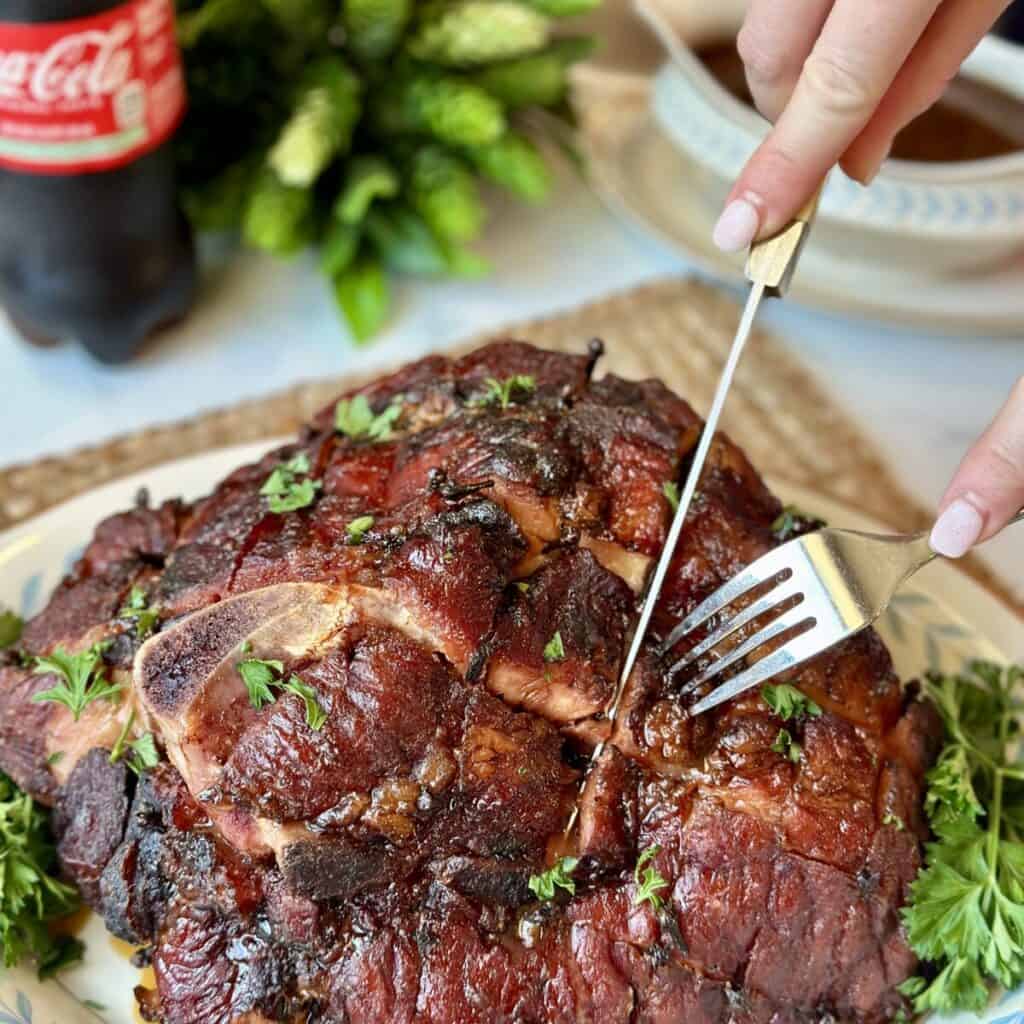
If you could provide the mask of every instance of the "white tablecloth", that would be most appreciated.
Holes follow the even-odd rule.
[[[339,323],[328,291],[307,256],[287,265],[250,255],[235,261],[211,278],[196,313],[133,364],[116,368],[98,366],[75,346],[43,351],[20,343],[0,319],[3,400],[0,404],[0,465],[25,461],[281,388],[298,379],[393,363],[503,323],[560,310],[652,277],[686,270],[682,260],[618,222],[567,172],[551,205],[538,209],[504,204],[497,210],[481,249],[494,264],[493,276],[480,281],[402,282],[396,289],[396,311],[388,329],[371,348],[354,349]],[[1024,328],[1021,340],[934,338],[815,315],[775,302],[763,314],[820,377],[833,396],[878,444],[909,492],[925,503],[935,503],[966,446],[984,427],[1024,368]],[[984,547],[984,557],[1020,593],[1024,593],[1024,528]]]

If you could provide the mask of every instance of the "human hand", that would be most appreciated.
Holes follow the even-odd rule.
[[[962,556],[977,542],[988,539],[1002,529],[1024,504],[1024,377],[1018,380],[1005,404],[992,423],[964,457],[940,503],[940,515],[932,530],[930,545],[939,554],[953,558]]]
[[[774,127],[746,165],[729,196],[714,232],[715,243],[726,252],[744,249],[755,239],[781,230],[837,162],[854,180],[869,184],[889,152],[897,132],[935,102],[983,35],[990,29],[1011,0],[752,0],[737,42],[755,102]]]

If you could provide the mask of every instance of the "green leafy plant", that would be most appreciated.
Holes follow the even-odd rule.
[[[76,891],[58,880],[52,872],[55,860],[55,851],[49,827],[49,814],[15,786],[6,775],[0,774],[0,941],[5,966],[12,967],[28,957],[34,960],[41,978],[49,976],[81,958],[83,946],[72,937],[53,935],[48,926],[50,922],[75,911],[80,903]]]
[[[503,380],[491,377],[486,378],[484,392],[478,397],[472,400],[469,404],[475,407],[485,407],[491,405],[496,405],[503,409],[507,409],[516,395],[525,396],[532,394],[536,386],[534,377],[527,375],[515,375]]]
[[[578,857],[564,856],[557,861],[550,869],[538,875],[531,875],[528,881],[528,886],[538,900],[549,901],[554,899],[557,889],[561,889],[571,895],[575,894],[576,886],[572,875],[579,862]]]
[[[634,901],[637,905],[647,902],[657,914],[663,909],[663,901],[659,892],[669,886],[669,882],[649,863],[660,851],[660,846],[654,845],[644,850],[640,855],[634,869],[634,881],[636,885],[636,890]]]
[[[247,659],[238,663],[238,670],[246,687],[250,703],[257,710],[277,700],[276,690],[294,694],[304,702],[306,722],[312,731],[319,732],[327,721],[327,715],[320,703],[316,691],[293,672],[287,679],[283,677],[284,665],[280,660]]]
[[[351,399],[342,399],[337,402],[335,409],[335,430],[354,440],[384,441],[391,437],[393,429],[402,412],[402,403],[400,399],[394,399],[384,410],[376,414],[372,411],[368,399],[363,395],[357,395]]]
[[[349,541],[354,544],[359,544],[363,541],[365,534],[373,525],[374,521],[374,517],[369,515],[365,515],[352,520],[346,527],[346,534]]]
[[[137,775],[148,769],[155,767],[159,762],[159,754],[153,734],[148,732],[129,742],[128,738],[135,719],[135,715],[133,711],[128,717],[110,753],[109,760],[111,764],[115,764],[123,759],[130,769]]]
[[[673,481],[666,481],[663,485],[662,489],[663,493],[669,504],[674,515],[679,510],[680,496],[679,488],[677,483]]]
[[[794,763],[799,763],[802,758],[803,749],[801,744],[795,740],[787,729],[783,728],[778,731],[776,737],[771,746],[772,750],[783,755]]]
[[[129,595],[118,614],[120,618],[134,622],[137,639],[141,640],[146,638],[153,630],[159,620],[159,608],[150,606],[145,592],[140,586],[132,586]]]
[[[86,707],[95,700],[116,698],[123,687],[112,683],[105,678],[102,660],[103,643],[97,643],[84,651],[73,654],[58,646],[49,656],[35,657],[32,670],[37,674],[52,674],[57,676],[58,682],[53,688],[36,693],[32,698],[33,703],[54,702],[67,706],[76,722]]]
[[[260,493],[268,498],[268,507],[272,513],[282,514],[303,508],[312,504],[322,483],[309,477],[310,467],[308,456],[303,452],[274,468],[261,488]]]
[[[546,662],[554,662],[564,660],[565,656],[565,650],[563,640],[560,631],[556,631],[552,636],[543,649],[543,657]]]
[[[177,0],[179,30],[191,107],[175,142],[184,208],[198,230],[237,230],[249,245],[285,258],[316,244],[338,306],[357,341],[366,339],[384,324],[390,303],[388,276],[391,272],[463,276],[484,273],[487,265],[467,248],[483,230],[487,210],[478,183],[486,179],[527,202],[542,202],[550,190],[551,174],[537,146],[523,131],[522,113],[542,107],[565,119],[568,68],[591,51],[589,39],[555,37],[555,19],[592,9],[600,0],[272,0]]]
[[[935,838],[926,847],[926,864],[911,887],[911,900],[903,912],[910,944],[930,969],[900,986],[917,1012],[984,1008],[989,998],[988,981],[1011,989],[1024,981],[1024,768],[1016,749],[1019,740],[1024,669],[976,661],[963,676],[928,675],[924,690],[938,708],[946,727],[946,742],[928,778],[925,806]]]
[[[773,712],[785,721],[804,716],[811,717],[819,717],[822,713],[821,707],[794,687],[788,684],[766,684],[760,692],[763,699]]]

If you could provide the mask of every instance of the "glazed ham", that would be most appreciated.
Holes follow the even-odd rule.
[[[698,719],[658,649],[659,638],[719,584],[779,541],[771,531],[781,507],[734,444],[718,438],[616,722],[606,715],[649,570],[663,543],[671,511],[663,486],[684,476],[702,424],[689,406],[658,383],[593,377],[600,347],[575,358],[505,341],[458,360],[430,357],[345,397],[386,416],[382,430],[340,432],[328,408],[290,445],[236,472],[196,504],[143,505],[102,522],[81,560],[0,668],[0,764],[36,798],[54,805],[62,868],[116,935],[145,947],[158,987],[137,993],[145,1019],[171,1024],[330,1022],[337,1024],[716,1024],[890,1021],[904,1005],[895,987],[916,969],[898,915],[921,860],[923,779],[939,734],[933,713],[898,682],[880,639],[869,631],[809,664],[791,681],[823,710],[785,723],[801,753],[776,748],[782,722],[756,690]],[[122,684],[118,699],[93,701],[77,723],[63,705],[31,701],[57,680],[30,671],[31,657],[101,643],[107,679]],[[305,464],[317,486],[304,506],[276,513],[261,490],[276,466]],[[137,775],[108,755],[122,729],[154,735],[161,760]],[[294,678],[303,684],[255,700],[239,667],[246,660],[272,665],[275,685]],[[567,854],[578,858],[570,886],[541,901],[529,883]],[[159,614],[148,638],[122,609],[134,592]],[[635,872],[640,856],[665,883],[645,899]],[[567,843],[562,832],[578,798],[580,825]],[[584,779],[588,753],[603,739],[605,752]]]

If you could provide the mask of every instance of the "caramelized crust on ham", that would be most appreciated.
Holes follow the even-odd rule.
[[[606,717],[647,574],[664,541],[671,511],[663,486],[684,476],[702,424],[691,408],[658,383],[592,377],[600,347],[574,358],[509,340],[454,361],[434,355],[359,390],[374,412],[400,408],[389,437],[353,439],[335,431],[333,405],[314,418],[295,442],[234,473],[202,501],[138,507],[107,519],[46,610],[26,625],[22,649],[0,661],[0,765],[38,799],[55,805],[61,867],[116,935],[145,947],[158,987],[137,993],[144,1019],[170,1024],[739,1024],[884,1023],[904,1007],[896,986],[916,969],[898,915],[921,861],[923,780],[940,735],[934,711],[900,686],[880,639],[869,631],[810,663],[793,680],[824,712],[784,723],[803,751],[797,762],[772,748],[783,725],[756,691],[695,719],[658,641],[719,584],[773,546],[778,503],[734,444],[718,437],[615,725]],[[91,703],[77,723],[63,706],[31,699],[56,679],[32,672],[32,657],[97,644],[121,699]],[[301,454],[321,485],[310,507],[275,515],[259,490],[276,465]],[[314,730],[304,698],[278,686],[256,707],[238,667],[252,658],[280,664],[278,683],[294,676],[312,690],[325,722]],[[153,732],[162,761],[137,777],[108,753],[131,715],[131,735]],[[538,902],[529,880],[567,853],[579,858],[570,891]],[[134,586],[160,611],[155,633],[143,641],[120,609]],[[666,884],[644,900],[634,871],[642,852]],[[562,833],[577,798],[580,825],[568,841]],[[491,381],[530,378],[500,398]],[[599,741],[607,745],[587,778],[585,760]]]

